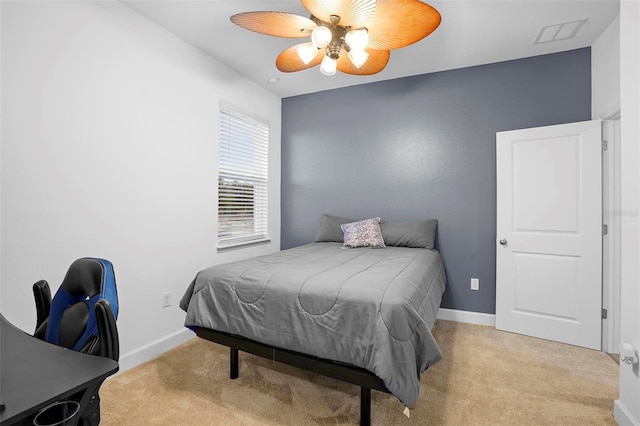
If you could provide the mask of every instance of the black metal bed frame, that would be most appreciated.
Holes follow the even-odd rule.
[[[371,389],[390,393],[382,380],[374,374],[365,369],[346,364],[307,355],[297,352],[278,348],[251,340],[240,336],[201,327],[195,327],[195,333],[201,338],[226,346],[230,348],[230,379],[236,379],[239,375],[239,351],[250,353],[254,355],[280,362],[315,373],[357,385],[361,387],[360,404],[360,425],[370,425],[371,415]]]

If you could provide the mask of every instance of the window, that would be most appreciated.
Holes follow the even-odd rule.
[[[218,222],[218,245],[220,249],[268,239],[268,145],[269,125],[266,121],[222,101],[220,105],[219,128]]]

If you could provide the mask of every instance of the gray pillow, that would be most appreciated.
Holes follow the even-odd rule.
[[[341,226],[343,224],[349,223],[357,221],[352,219],[329,215],[330,214],[321,214],[320,225],[314,242],[337,242],[344,243],[344,238]]]
[[[433,249],[435,246],[434,244],[437,226],[437,220],[431,219],[432,220],[409,222],[382,222],[380,226],[385,245],[392,246]]]

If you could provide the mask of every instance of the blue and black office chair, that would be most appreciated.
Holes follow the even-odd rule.
[[[114,271],[111,262],[103,259],[86,257],[74,261],[69,268],[58,290],[52,300],[48,283],[44,280],[36,282],[33,286],[37,315],[37,322],[34,336],[57,345],[88,354],[102,356],[118,361],[119,357],[119,341],[116,323],[118,312],[118,302]],[[99,405],[98,386],[81,406],[80,425],[98,425],[100,416]]]

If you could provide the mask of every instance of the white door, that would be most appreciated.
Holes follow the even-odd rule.
[[[496,325],[498,329],[601,350],[602,231],[601,121],[589,121],[568,124],[502,132],[497,133],[496,146],[497,164]]]

